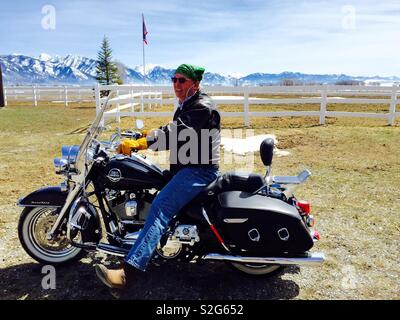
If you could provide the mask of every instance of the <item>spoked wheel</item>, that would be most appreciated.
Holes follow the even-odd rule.
[[[236,269],[240,271],[249,275],[256,276],[271,276],[277,273],[283,269],[283,266],[274,264],[249,264],[251,263],[244,264],[232,262],[231,265]]]
[[[47,235],[57,219],[59,213],[56,208],[48,207],[37,207],[33,208],[25,208],[23,211],[19,220],[18,231],[19,239],[26,252],[34,259],[39,262],[47,264],[60,264],[81,259],[86,253],[83,249],[72,246],[69,242],[66,236],[66,230],[62,230],[54,239],[47,239]]]

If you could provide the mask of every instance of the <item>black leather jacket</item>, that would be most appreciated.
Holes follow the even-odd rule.
[[[180,169],[187,167],[194,167],[219,168],[220,152],[220,115],[216,108],[214,103],[208,95],[198,90],[189,100],[185,101],[182,107],[178,107],[174,115],[172,122],[167,125],[160,127],[156,132],[156,139],[148,141],[149,147],[154,150],[170,150],[170,170],[172,174],[176,174]]]

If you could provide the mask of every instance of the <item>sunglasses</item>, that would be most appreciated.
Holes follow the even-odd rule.
[[[175,83],[180,82],[178,83],[183,84],[187,81],[189,81],[185,78],[180,78],[172,77],[171,79],[173,83]]]

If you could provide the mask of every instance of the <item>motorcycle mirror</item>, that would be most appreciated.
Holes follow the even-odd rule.
[[[136,120],[135,124],[137,129],[142,129],[144,126],[144,121],[140,119],[136,119]]]
[[[262,161],[263,162],[265,166],[270,166],[272,162],[273,155],[274,141],[272,138],[265,138],[267,139],[263,140],[260,146],[260,154]]]

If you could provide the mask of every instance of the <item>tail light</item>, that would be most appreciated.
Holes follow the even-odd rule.
[[[308,201],[297,201],[297,206],[301,214],[309,216],[310,212],[310,205]]]
[[[318,242],[320,239],[320,235],[318,231],[314,230],[313,231],[313,238],[317,240]]]

